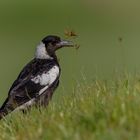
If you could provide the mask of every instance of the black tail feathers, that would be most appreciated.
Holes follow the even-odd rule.
[[[6,110],[0,109],[0,120],[8,114],[8,112]]]

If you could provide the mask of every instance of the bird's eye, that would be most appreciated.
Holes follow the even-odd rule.
[[[53,41],[52,44],[53,45],[57,44],[59,42],[57,41]]]

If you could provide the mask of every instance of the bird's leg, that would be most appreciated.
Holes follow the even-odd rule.
[[[40,96],[39,104],[42,106],[47,107],[49,103],[49,102],[52,98],[52,96],[54,92],[59,84],[59,80],[57,81],[53,84],[53,88],[51,87],[49,88],[41,95]]]
[[[48,106],[49,102],[52,98],[53,91],[51,90],[49,91],[44,95],[43,104],[44,107]]]
[[[47,107],[49,103],[50,99],[51,101],[53,90],[51,89],[49,89],[43,93],[38,97],[36,99],[36,105],[40,107]]]

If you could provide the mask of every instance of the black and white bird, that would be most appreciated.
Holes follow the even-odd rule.
[[[56,56],[55,51],[63,47],[72,47],[74,46],[72,42],[70,41],[63,40],[59,37],[57,36],[52,35],[45,37],[36,48],[35,57],[32,61],[27,64],[20,73],[16,80],[14,82],[9,91],[7,99],[5,101],[0,109],[0,119],[7,115],[9,113],[15,110],[23,110],[28,108],[32,106],[32,105],[47,106],[56,88],[58,87],[60,74],[61,69]]]

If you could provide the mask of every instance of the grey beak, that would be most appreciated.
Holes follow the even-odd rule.
[[[74,43],[70,41],[66,40],[60,40],[62,41],[57,44],[59,47],[73,47],[74,45]]]

